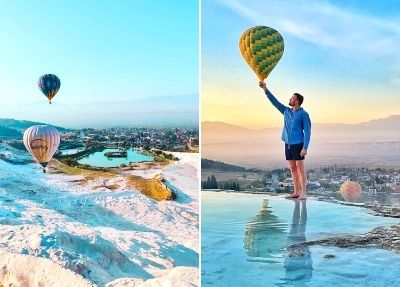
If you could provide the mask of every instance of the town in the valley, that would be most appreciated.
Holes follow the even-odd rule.
[[[393,198],[399,196],[400,203],[400,169],[397,167],[370,167],[340,166],[334,165],[332,166],[312,168],[307,170],[308,182],[308,194],[320,197],[331,197],[341,200],[340,189],[340,185],[348,181],[356,181],[360,183],[362,190],[364,200],[372,200],[389,197]],[[293,192],[293,182],[289,168],[279,168],[267,170],[263,170],[254,168],[248,168],[227,164],[221,162],[204,159],[202,161],[203,172],[202,181],[202,190],[210,189],[229,190],[252,193],[265,193],[280,194]]]
[[[116,128],[102,129],[86,129],[70,131],[67,131],[62,134],[62,141],[61,141],[63,149],[70,148],[75,148],[92,145],[95,143],[115,147],[121,147],[125,148],[132,147],[146,147],[155,148],[163,150],[183,152],[198,150],[199,141],[198,136],[198,128],[121,128],[114,127]]]

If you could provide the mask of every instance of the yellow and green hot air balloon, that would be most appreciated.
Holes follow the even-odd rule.
[[[267,77],[282,57],[284,49],[284,40],[280,33],[274,29],[266,26],[257,26],[248,29],[243,32],[239,42],[239,46],[242,56],[256,74],[261,82]]]

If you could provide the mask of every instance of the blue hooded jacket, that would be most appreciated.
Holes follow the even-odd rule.
[[[285,106],[276,99],[268,89],[265,93],[270,102],[284,115],[284,126],[281,139],[287,144],[296,144],[303,143],[303,148],[307,149],[309,145],[310,141],[311,133],[311,123],[309,115],[301,106],[298,110],[294,111],[289,107]]]

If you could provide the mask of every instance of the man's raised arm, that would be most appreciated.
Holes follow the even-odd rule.
[[[267,97],[270,101],[274,107],[276,107],[283,115],[284,113],[284,109],[285,111],[286,107],[276,99],[268,89],[266,86],[267,85],[263,82],[259,82],[259,86],[263,89]]]

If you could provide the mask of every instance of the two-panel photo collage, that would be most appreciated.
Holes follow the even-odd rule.
[[[397,1],[271,0],[152,0],[36,0],[0,1],[0,287],[201,287],[262,287],[266,286],[321,287],[398,287],[400,282],[400,5]]]

